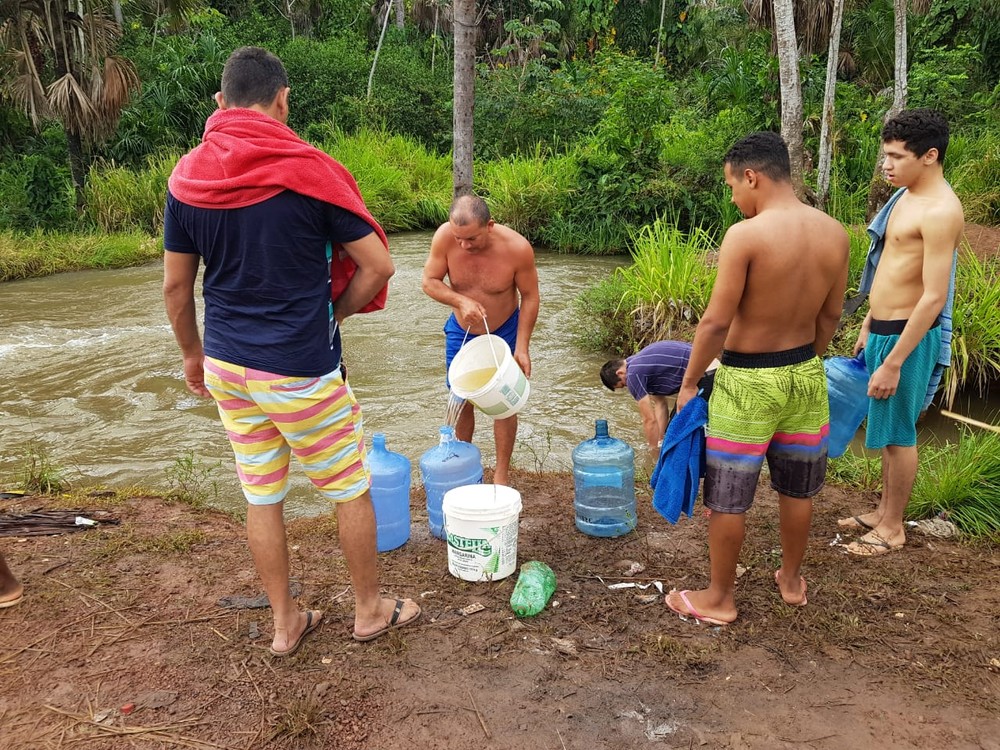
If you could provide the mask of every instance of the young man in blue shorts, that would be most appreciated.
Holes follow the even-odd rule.
[[[422,289],[433,299],[451,307],[453,311],[444,328],[446,339],[446,369],[465,341],[488,332],[502,337],[510,347],[515,361],[527,377],[532,376],[529,343],[538,315],[539,305],[538,279],[532,247],[521,234],[493,221],[486,203],[475,195],[463,195],[455,199],[449,214],[449,221],[438,228],[432,240],[430,253],[423,270]],[[496,456],[494,483],[508,485],[510,462],[517,431],[517,415],[493,421]],[[475,425],[473,404],[465,403],[456,426],[456,435],[461,440],[471,442]]]
[[[855,355],[863,349],[870,377],[868,393],[870,398],[865,447],[882,450],[883,490],[876,510],[839,520],[840,527],[867,532],[846,548],[850,553],[867,557],[881,555],[902,548],[905,542],[903,518],[917,471],[916,422],[925,405],[928,385],[941,358],[943,331],[950,331],[950,315],[944,313],[955,254],[964,226],[963,207],[943,175],[942,166],[949,139],[948,121],[930,109],[904,111],[885,124],[882,131],[885,178],[893,185],[906,190],[895,196],[884,234],[884,242],[870,291],[870,308],[855,346]]]
[[[821,360],[839,321],[847,279],[849,242],[845,228],[824,213],[801,203],[792,189],[788,151],[778,133],[754,133],[734,145],[725,158],[724,173],[734,202],[747,219],[729,228],[719,250],[718,273],[709,304],[697,328],[692,352],[677,401],[679,411],[693,398],[708,364],[722,350],[710,399],[706,441],[705,506],[713,511],[709,520],[710,581],[706,590],[669,592],[665,605],[680,615],[717,625],[732,623],[737,617],[735,594],[736,569],[745,531],[745,514],[752,504],[762,463],[767,458],[773,488],[778,491],[782,564],[774,575],[782,599],[789,605],[806,605],[806,583],[801,571],[812,515],[812,497],[824,486],[828,437],[828,400],[825,374]]]

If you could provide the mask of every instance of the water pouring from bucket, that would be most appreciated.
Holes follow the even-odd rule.
[[[529,381],[516,362],[508,344],[503,338],[487,333],[464,343],[450,365],[448,375],[452,393],[451,399],[459,398],[472,403],[481,411],[494,419],[504,419],[516,415],[526,404],[530,391]],[[449,415],[452,410],[449,402]]]

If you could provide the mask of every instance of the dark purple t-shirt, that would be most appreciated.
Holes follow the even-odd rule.
[[[676,394],[680,388],[692,349],[691,344],[678,341],[660,341],[649,345],[637,353],[626,359],[626,387],[635,400],[639,400],[648,395],[656,395],[663,396]]]
[[[332,244],[350,242],[366,236],[374,230],[367,222],[342,208],[286,190],[265,201],[249,206],[231,209],[205,209],[184,204],[168,193],[164,221],[164,246],[167,251],[200,254],[204,263],[203,293],[205,302],[204,347],[207,356],[246,367],[289,376],[316,377],[332,371],[340,365],[341,341],[331,302],[330,267]]]

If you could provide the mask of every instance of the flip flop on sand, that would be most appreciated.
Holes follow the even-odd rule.
[[[17,605],[21,603],[24,598],[24,594],[20,594],[15,598],[8,600],[0,601],[0,609],[10,608]]]
[[[853,529],[870,531],[876,528],[872,525],[867,523],[860,516],[856,515],[848,518],[840,519],[837,522],[839,528],[846,529]]]
[[[902,549],[904,544],[893,545],[873,532],[845,546],[848,553],[858,556],[865,557],[874,557],[884,555]]]
[[[807,585],[804,577],[800,576],[800,578],[802,589],[802,599],[798,602],[790,602],[782,596],[783,601],[790,606],[794,606],[803,607],[807,605],[807,599],[806,595]],[[775,581],[779,588],[779,593],[781,593],[780,588],[779,576],[780,570],[776,570],[774,575]]]
[[[673,588],[666,596],[664,601],[667,607],[683,619],[689,617],[695,620],[699,623],[707,623],[711,625],[722,626],[726,626],[730,624],[734,621],[725,621],[703,615],[697,611],[691,603],[687,595],[692,592],[688,590],[679,591]],[[677,593],[686,608],[686,611],[678,608],[671,603],[670,596]]]
[[[273,656],[280,657],[292,656],[300,647],[307,635],[317,628],[322,622],[323,616],[322,612],[314,610],[308,610],[306,613],[307,620],[305,628],[293,645],[289,649],[282,651],[276,650],[272,647],[268,649]]]
[[[387,625],[371,633],[362,636],[355,632],[352,635],[353,639],[359,642],[369,642],[374,640],[394,629],[404,627],[416,621],[421,615],[422,610],[418,607],[417,612],[412,616],[405,620],[400,621],[400,615],[406,600],[400,599],[396,599],[393,613]]]

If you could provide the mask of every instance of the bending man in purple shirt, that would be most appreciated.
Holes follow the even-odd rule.
[[[608,360],[601,369],[601,379],[605,386],[612,390],[626,388],[637,402],[648,447],[652,450],[657,449],[665,433],[669,418],[669,407],[666,397],[675,395],[680,387],[692,348],[691,344],[679,341],[659,341],[651,344],[629,358]],[[708,372],[713,372],[717,362],[713,362]]]

